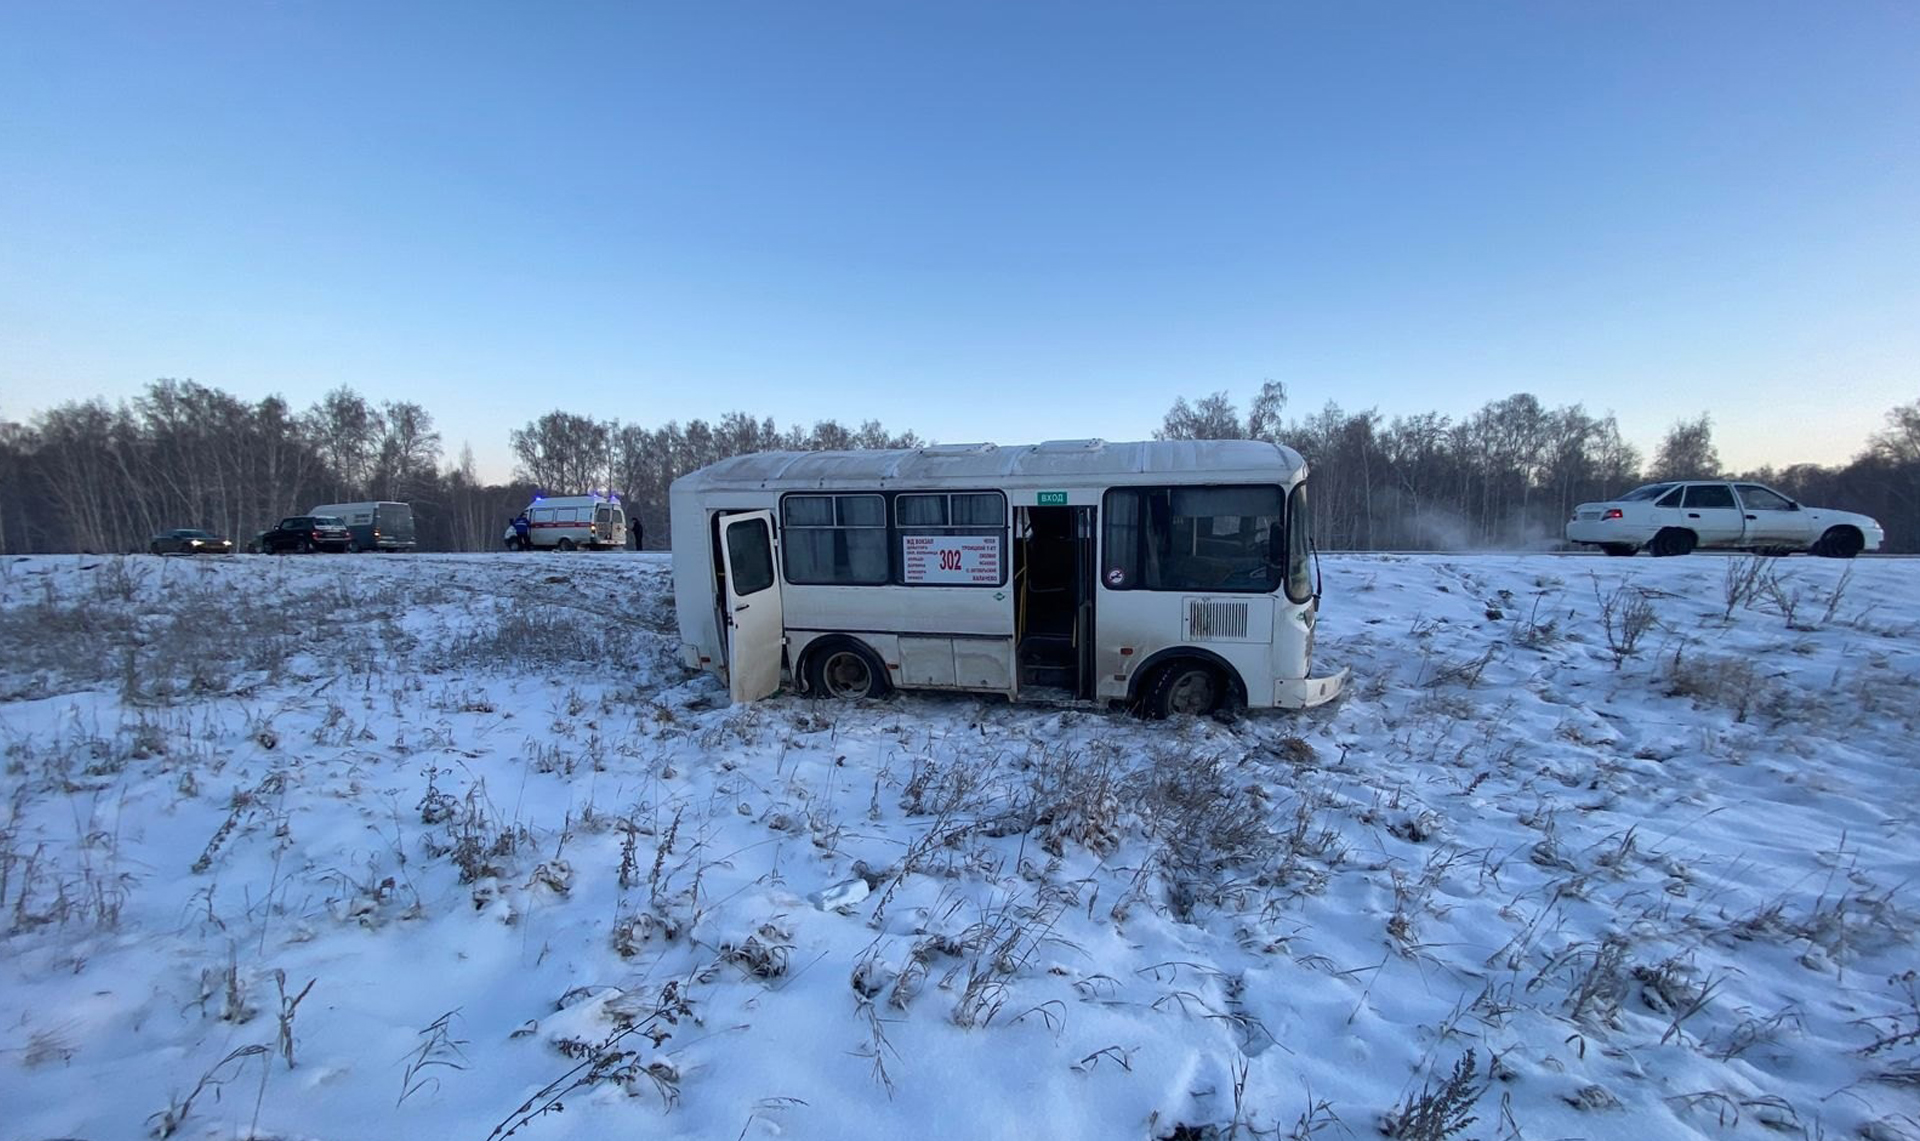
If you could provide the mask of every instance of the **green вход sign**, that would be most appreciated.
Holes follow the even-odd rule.
[[[1067,506],[1067,493],[1063,491],[1042,491],[1036,493],[1036,506]]]

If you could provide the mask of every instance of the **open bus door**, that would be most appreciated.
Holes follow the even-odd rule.
[[[1017,674],[1020,688],[1030,691],[1054,690],[1057,695],[1089,699],[1094,695],[1095,512],[1092,506],[1034,506],[1017,508],[1014,552]]]
[[[755,511],[721,517],[718,522],[725,595],[723,617],[726,625],[727,669],[730,697],[734,702],[748,702],[772,695],[779,689],[784,635],[783,607],[775,569],[772,512]]]

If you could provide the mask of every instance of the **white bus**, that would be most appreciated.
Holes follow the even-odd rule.
[[[904,450],[753,454],[723,461],[676,479],[670,491],[674,581],[685,664],[719,673],[735,701],[753,701],[779,690],[785,673],[801,691],[835,697],[877,696],[894,687],[962,690],[1029,699],[1125,704],[1158,715],[1205,712],[1226,704],[1299,710],[1339,695],[1347,674],[1310,675],[1318,587],[1309,539],[1304,460],[1293,450],[1260,441],[1167,441],[1111,444],[1091,439],[1024,446],[950,445]]]

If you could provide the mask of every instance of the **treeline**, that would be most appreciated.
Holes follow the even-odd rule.
[[[469,449],[445,464],[441,437],[427,409],[407,401],[375,403],[344,386],[298,412],[277,395],[252,403],[193,381],[155,381],[137,398],[114,406],[99,398],[60,404],[23,424],[0,422],[0,553],[144,551],[151,536],[173,527],[203,527],[242,542],[281,519],[331,501],[396,500],[413,504],[418,546],[429,551],[497,549],[506,521],[538,493],[619,492],[652,548],[667,544],[666,487],[679,474],[732,455],[761,450],[917,446],[914,434],[890,434],[875,421],[853,429],[831,420],[780,432],[772,421],[733,412],[713,424],[699,419],[652,428],[555,411],[510,434],[519,467],[507,484],[481,481]]]
[[[98,399],[60,404],[25,425],[0,424],[0,551],[115,551],[144,549],[150,535],[177,526],[205,527],[242,540],[284,516],[320,503],[361,496],[407,499],[437,485],[441,442],[428,413],[416,403],[392,402],[376,406],[343,387],[301,413],[276,396],[252,403],[190,381],[160,380],[135,399],[115,406]]]
[[[179,526],[205,527],[244,541],[282,517],[326,503],[388,498],[414,504],[418,544],[428,550],[496,549],[505,522],[537,493],[619,492],[653,549],[667,544],[667,486],[679,474],[729,456],[759,451],[910,447],[924,442],[912,432],[893,434],[872,420],[854,429],[831,420],[780,430],[772,420],[742,413],[653,427],[554,411],[509,434],[518,469],[507,484],[482,482],[468,449],[449,464],[430,413],[410,401],[374,403],[345,386],[298,412],[276,395],[253,403],[190,381],[161,380],[119,406],[96,399],[63,403],[22,424],[0,422],[0,552],[143,550],[153,533]],[[1736,473],[1722,471],[1707,416],[1675,424],[1649,462],[1622,439],[1614,418],[1574,405],[1551,409],[1529,394],[1510,395],[1458,420],[1433,412],[1387,417],[1372,409],[1350,413],[1331,402],[1305,417],[1287,418],[1288,390],[1268,381],[1242,413],[1226,393],[1175,401],[1155,435],[1164,438],[1262,438],[1290,444],[1311,461],[1316,537],[1325,549],[1537,548],[1557,542],[1572,505],[1618,493],[1644,480],[1729,475],[1759,479],[1811,503],[1871,513],[1888,528],[1888,550],[1920,551],[1920,401],[1889,411],[1886,426],[1845,466],[1798,465]]]
[[[891,435],[878,421],[867,421],[853,429],[831,419],[781,431],[771,418],[755,418],[743,412],[728,413],[712,423],[699,419],[652,428],[554,411],[510,433],[510,445],[518,464],[516,475],[530,486],[561,494],[604,489],[618,490],[630,517],[641,521],[647,547],[659,549],[667,546],[667,491],[673,478],[731,456],[771,450],[803,451],[918,447],[925,442],[912,432]]]
[[[1594,415],[1578,404],[1550,409],[1529,393],[1504,397],[1459,420],[1431,412],[1385,417],[1375,410],[1348,412],[1332,401],[1305,417],[1285,419],[1286,386],[1269,380],[1256,394],[1243,417],[1228,393],[1175,401],[1155,436],[1168,439],[1259,438],[1291,445],[1309,460],[1316,540],[1329,550],[1527,549],[1558,543],[1571,508],[1653,480],[1720,477],[1757,479],[1808,503],[1867,513],[1887,527],[1889,551],[1920,551],[1920,401],[1890,410],[1885,431],[1875,434],[1851,462],[1839,468],[1808,464],[1734,472],[1721,466],[1707,415],[1673,424],[1649,462],[1622,439],[1613,414]]]

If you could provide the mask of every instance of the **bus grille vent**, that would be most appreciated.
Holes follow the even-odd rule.
[[[1226,602],[1195,599],[1189,601],[1188,624],[1188,638],[1195,640],[1243,640],[1248,636],[1249,608],[1246,602]]]

